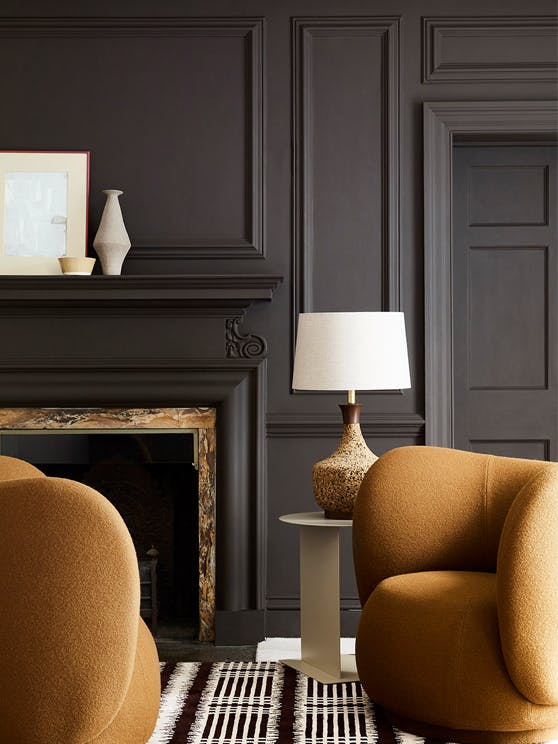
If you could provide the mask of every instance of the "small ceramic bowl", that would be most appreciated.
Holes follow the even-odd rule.
[[[62,270],[63,274],[68,275],[91,275],[96,259],[89,257],[62,257],[58,259]]]

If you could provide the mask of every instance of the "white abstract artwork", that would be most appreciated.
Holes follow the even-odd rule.
[[[60,257],[66,255],[66,233],[68,206],[68,172],[6,172],[5,176],[4,233],[4,255],[22,257]]]

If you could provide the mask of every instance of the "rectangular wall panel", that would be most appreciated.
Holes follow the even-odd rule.
[[[491,454],[500,456],[544,460],[549,460],[550,443],[550,439],[508,439],[485,439],[480,440],[470,439],[470,451],[486,454]]]
[[[525,80],[541,82],[558,79],[558,60],[556,38],[558,24],[555,16],[478,17],[472,16],[467,18],[443,17],[423,18],[423,82],[521,81]]]
[[[398,247],[398,19],[336,17],[315,19],[296,18],[293,23],[294,69],[294,223],[294,322],[299,311],[324,311],[397,309],[399,304]]]
[[[548,276],[546,247],[471,247],[468,256],[468,381],[469,389],[545,389],[548,380],[547,347],[547,294]]]
[[[122,209],[133,246],[127,260],[138,258],[260,258],[263,254],[263,139],[263,19],[239,18],[78,18],[64,19],[0,19],[0,64],[11,72],[1,82],[3,116],[0,125],[2,149],[44,149],[41,131],[57,131],[57,139],[47,142],[50,149],[89,149],[91,153],[91,194],[90,239],[95,234],[104,200],[100,189],[122,188]],[[36,115],[20,118],[16,112],[33,99]],[[37,74],[42,80],[37,96]]]

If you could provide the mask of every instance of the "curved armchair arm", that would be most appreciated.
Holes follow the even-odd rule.
[[[2,660],[0,679],[0,741],[29,742],[84,742],[92,740],[109,725],[121,706],[130,684],[136,651],[139,615],[139,584],[137,563],[131,538],[118,512],[97,491],[69,480],[43,477],[0,483],[0,595],[4,607],[0,619],[0,653]]]
[[[544,705],[558,705],[558,465],[553,464],[533,477],[518,494],[508,513],[502,532],[498,555],[497,580],[498,617],[502,649],[509,674],[517,689],[530,701]]]
[[[31,464],[20,459],[8,456],[0,456],[0,482],[28,478],[46,477],[40,470]]]

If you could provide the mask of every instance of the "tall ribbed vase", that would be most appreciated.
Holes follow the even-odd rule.
[[[360,426],[360,404],[346,404],[340,406],[343,416],[343,434],[339,446],[329,457],[314,464],[313,469],[313,489],[316,502],[324,511],[326,518],[341,519],[351,519],[355,500],[364,477],[370,467],[378,458],[368,447],[363,437]]]
[[[94,240],[93,245],[101,263],[103,274],[108,275],[120,275],[124,259],[131,247],[131,243],[125,227],[118,197],[124,193],[120,190],[108,189],[103,191],[107,198],[97,233]]]

